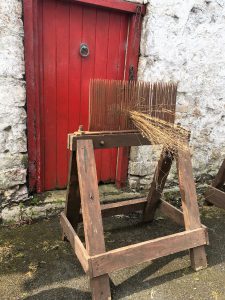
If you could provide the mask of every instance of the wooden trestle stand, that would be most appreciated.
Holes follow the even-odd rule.
[[[183,212],[160,198],[172,163],[171,155],[162,153],[156,169],[153,181],[147,198],[138,199],[100,205],[94,150],[99,149],[128,146],[150,145],[150,142],[137,132],[118,131],[120,132],[79,132],[68,135],[68,147],[71,153],[67,198],[65,210],[61,215],[61,224],[63,231],[63,237],[69,240],[79,261],[90,279],[90,284],[92,295],[92,299],[99,300],[111,299],[109,279],[109,273],[147,261],[185,250],[190,248],[190,258],[192,268],[197,271],[207,266],[207,260],[204,246],[208,243],[207,228],[201,224],[194,181],[193,177],[190,153],[179,152],[177,158],[177,165]],[[118,214],[127,214],[136,211],[143,210],[143,218],[144,222],[152,221],[157,207],[164,214],[180,225],[184,225],[185,231],[116,249],[106,252],[103,231],[102,218]],[[78,222],[83,221],[86,248],[82,243],[76,232]]]
[[[207,202],[213,204],[218,207],[221,208],[225,209],[225,192],[221,190],[220,190],[223,186],[225,183],[225,158],[211,186],[209,186],[205,194],[206,203]]]

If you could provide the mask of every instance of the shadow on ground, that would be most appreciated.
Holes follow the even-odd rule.
[[[80,299],[91,299],[89,291],[89,283],[78,261],[74,256],[69,244],[60,240],[61,234],[58,217],[47,220],[43,220],[33,224],[16,227],[2,227],[0,233],[0,291],[1,299]],[[195,273],[190,267],[188,252],[183,252],[115,272],[111,276],[111,283],[113,299],[180,299],[225,299],[225,211],[212,207],[203,207],[201,211],[202,221],[209,229],[210,245],[207,249],[209,268]],[[128,217],[115,216],[104,220],[104,227],[107,250],[139,242],[180,231],[182,229],[167,219],[160,216],[151,224],[140,224],[140,214],[133,214]],[[82,226],[79,227],[79,235],[83,238]]]

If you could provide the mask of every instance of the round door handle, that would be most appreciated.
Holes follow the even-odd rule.
[[[80,55],[83,57],[88,57],[89,55],[89,49],[87,44],[83,43],[81,43],[80,48]]]

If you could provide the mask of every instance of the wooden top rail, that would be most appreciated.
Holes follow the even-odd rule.
[[[68,135],[68,149],[72,151],[76,149],[78,140],[92,140],[93,142],[94,149],[102,149],[118,147],[136,146],[147,145],[151,145],[150,141],[146,138],[141,135],[138,131],[113,131],[115,132],[110,131],[96,132],[79,131]]]

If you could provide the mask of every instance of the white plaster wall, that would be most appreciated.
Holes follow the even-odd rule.
[[[27,189],[25,185],[26,181],[27,167],[27,151],[26,128],[26,119],[25,102],[26,96],[25,92],[24,69],[23,25],[22,18],[22,0],[9,0],[5,1],[1,0],[0,3],[0,209],[17,202],[27,199]]]
[[[225,0],[150,0],[147,7],[147,14],[144,19],[142,32],[141,49],[141,55],[139,63],[139,71],[138,75],[140,80],[151,81],[161,80],[166,81],[172,80],[179,82],[177,104],[177,120],[185,127],[192,131],[191,142],[193,157],[194,174],[197,180],[206,180],[215,175],[225,155]],[[151,157],[152,152],[157,157],[157,151],[148,147],[142,147],[138,149],[134,147],[131,152],[131,158],[129,168],[129,183],[132,188],[148,188],[155,165]]]

